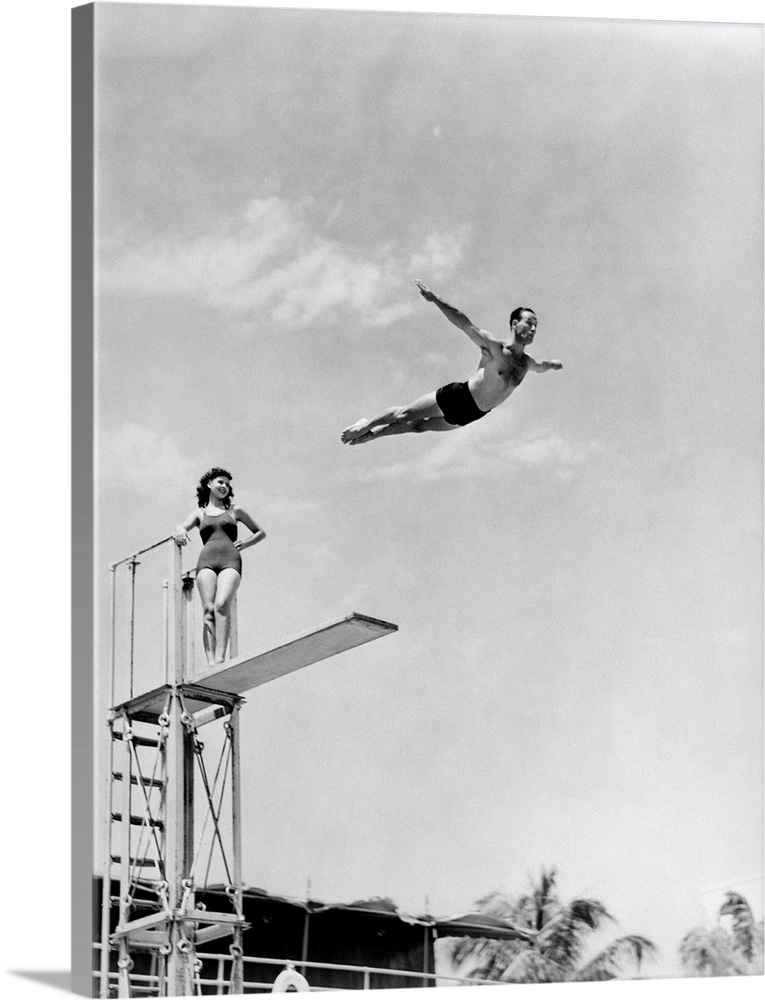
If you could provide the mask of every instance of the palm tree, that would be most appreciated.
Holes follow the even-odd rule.
[[[756,922],[746,898],[735,892],[729,890],[718,914],[720,918],[731,917],[730,930],[721,924],[713,928],[697,927],[686,934],[680,945],[680,955],[683,968],[689,975],[704,976],[759,975],[763,973],[763,921]]]
[[[608,920],[614,920],[601,902],[591,899],[576,899],[566,904],[561,901],[555,889],[556,869],[542,870],[538,883],[532,883],[530,893],[515,898],[496,891],[476,901],[480,912],[501,918],[526,933],[525,938],[507,941],[478,938],[461,938],[451,947],[451,958],[457,966],[472,960],[473,966],[467,976],[506,982],[527,983],[606,980],[624,976],[626,968],[639,967],[643,959],[656,953],[656,946],[644,937],[629,935],[618,938],[580,968],[586,937]]]

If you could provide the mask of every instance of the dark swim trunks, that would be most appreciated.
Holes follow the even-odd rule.
[[[483,411],[478,407],[466,382],[454,382],[443,386],[437,390],[435,396],[437,404],[443,412],[444,418],[450,424],[462,426],[466,425],[485,416],[488,411]]]
[[[224,568],[234,568],[241,576],[242,568],[241,555],[233,543],[237,540],[237,521],[229,510],[220,515],[211,516],[205,511],[199,527],[203,545],[197,564],[197,572],[203,568],[211,569],[217,574]]]

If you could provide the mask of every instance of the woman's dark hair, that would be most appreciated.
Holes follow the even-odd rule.
[[[210,495],[209,484],[210,481],[220,476],[227,478],[230,482],[232,478],[231,473],[222,468],[214,467],[208,471],[201,477],[199,485],[196,490],[198,502],[198,507],[203,508],[208,504]],[[230,507],[234,494],[231,487],[228,495],[223,502],[225,507]]]
[[[509,320],[510,325],[512,325],[513,321],[522,319],[522,313],[526,311],[530,312],[535,315],[534,310],[529,307],[521,306],[513,310],[510,315]]]

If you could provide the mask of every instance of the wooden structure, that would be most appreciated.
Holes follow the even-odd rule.
[[[239,719],[244,692],[291,672],[397,630],[396,625],[359,614],[348,615],[251,655],[238,656],[236,631],[232,620],[232,660],[193,676],[193,637],[188,622],[194,587],[182,573],[182,549],[170,539],[172,555],[166,605],[166,683],[134,696],[131,663],[130,699],[112,707],[109,714],[110,746],[107,780],[106,852],[101,905],[101,998],[110,997],[111,957],[117,952],[118,997],[132,996],[130,975],[135,951],[149,952],[163,996],[192,996],[201,964],[195,953],[201,944],[228,938],[231,963],[230,993],[242,993],[242,936],[247,927],[242,904]],[[197,900],[203,836],[210,829],[210,860],[216,851],[226,873],[226,907],[211,911]],[[223,724],[222,750],[214,774],[207,765],[199,728],[214,723]],[[134,595],[137,554],[111,566],[113,592],[117,566],[128,566]],[[119,917],[115,928],[110,925],[113,881],[119,879]],[[201,832],[195,829],[195,804],[200,799],[207,806]],[[115,663],[113,655],[111,691],[113,704]]]

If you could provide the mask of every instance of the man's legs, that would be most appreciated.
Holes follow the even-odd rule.
[[[444,430],[453,429],[453,425],[447,423],[443,418],[443,414],[435,399],[435,391],[423,396],[406,406],[388,408],[374,418],[361,420],[342,431],[341,440],[345,443],[361,443],[361,439],[370,440],[372,436],[376,437],[399,433],[418,432],[425,430]],[[434,427],[426,426],[433,421]]]
[[[406,433],[420,433],[426,431],[447,431],[456,429],[458,425],[450,424],[442,417],[435,417],[431,418],[425,418],[408,423],[397,423],[380,426],[346,442],[352,445],[365,443],[373,439],[390,435]]]

